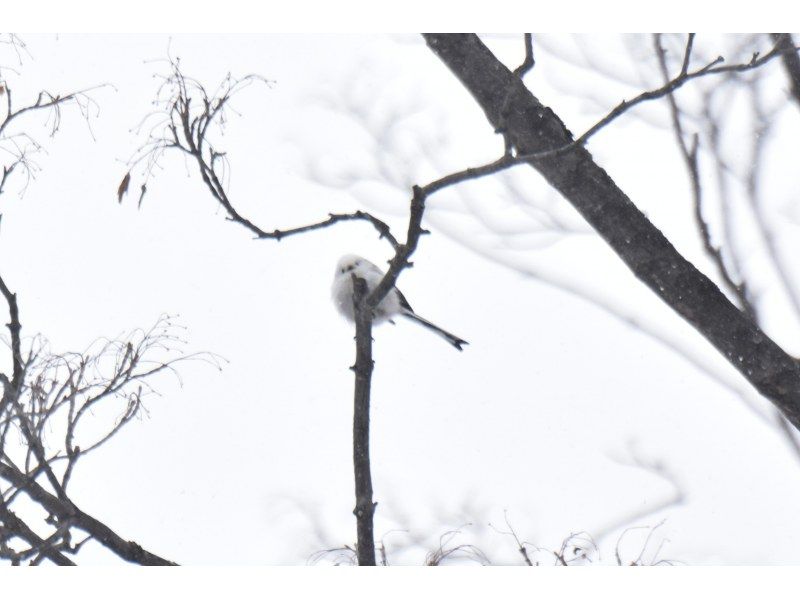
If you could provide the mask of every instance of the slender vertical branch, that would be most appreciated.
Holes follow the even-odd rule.
[[[398,245],[387,272],[377,287],[369,294],[365,280],[353,277],[354,295],[354,312],[356,328],[356,362],[353,368],[355,374],[353,443],[356,498],[355,514],[357,519],[357,552],[359,565],[375,565],[374,525],[373,520],[376,503],[372,499],[373,495],[369,451],[369,421],[371,378],[373,369],[371,329],[374,309],[394,286],[401,272],[410,265],[409,259],[416,249],[421,236],[427,232],[422,226],[426,198],[437,191],[460,182],[480,177],[498,166],[496,162],[485,167],[464,170],[434,181],[423,187],[414,185],[410,206],[408,230],[405,243]]]
[[[522,64],[514,70],[514,74],[522,79],[526,73],[532,69],[535,64],[535,61],[533,51],[533,45],[532,34],[525,32],[524,36],[525,54],[525,58]]]
[[[358,564],[372,566],[376,565],[373,518],[376,504],[373,500],[373,494],[369,448],[369,439],[371,378],[374,365],[372,357],[372,308],[366,303],[367,293],[367,285],[364,280],[353,276],[354,299],[354,311],[356,330],[356,360],[353,370],[355,374],[353,431],[353,451],[356,503],[354,511],[357,521],[357,548]]]
[[[23,384],[24,369],[21,346],[19,311],[16,295],[10,290],[0,275],[0,291],[6,300],[9,309],[10,321],[7,325],[10,331],[13,363],[11,384],[4,384],[3,396],[0,400],[0,415],[4,412],[7,405],[12,405],[20,420],[20,429],[34,455],[43,469],[48,480],[60,497],[66,500],[66,494],[58,481],[47,460],[43,448],[31,426],[30,422],[17,400]]]
[[[23,362],[21,352],[20,332],[21,328],[18,305],[15,293],[11,292],[1,275],[0,277],[0,292],[4,297],[8,305],[9,314],[10,320],[7,326],[10,332],[13,365],[12,370],[12,385],[16,391],[21,383],[23,372]]]

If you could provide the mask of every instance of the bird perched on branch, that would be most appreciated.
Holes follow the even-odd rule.
[[[332,290],[333,300],[340,313],[350,321],[354,321],[354,304],[353,297],[354,291],[353,276],[365,280],[368,295],[376,288],[384,277],[384,273],[375,265],[369,261],[357,255],[344,255],[337,264]],[[393,287],[373,311],[373,322],[377,324],[386,321],[392,322],[394,316],[401,315],[420,324],[439,335],[458,350],[463,350],[462,346],[468,342],[448,332],[429,321],[417,315],[399,290]]]

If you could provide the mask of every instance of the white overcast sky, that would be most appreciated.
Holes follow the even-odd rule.
[[[44,88],[56,94],[107,83],[90,94],[100,111],[91,115],[91,131],[76,109],[63,110],[61,129],[51,140],[43,118],[33,115],[23,126],[47,151],[35,158],[41,169],[20,199],[12,186],[0,199],[0,272],[19,298],[24,334],[44,334],[56,351],[80,350],[96,338],[150,325],[163,313],[180,314],[188,351],[210,351],[228,360],[222,371],[198,362],[179,367],[182,383],[165,375],[142,417],[101,450],[82,461],[72,480],[75,504],[153,552],[185,564],[302,564],[315,552],[355,541],[351,446],[353,333],[329,301],[333,267],[342,253],[358,253],[382,265],[389,250],[368,225],[352,223],[279,242],[254,240],[246,230],[227,221],[188,162],[177,155],[164,157],[139,211],[133,192],[118,206],[115,191],[142,139],[134,129],[150,111],[167,55],[179,56],[184,72],[212,88],[226,75],[262,74],[272,85],[253,85],[238,96],[219,147],[228,152],[230,196],[242,213],[266,230],[314,222],[333,212],[369,209],[403,233],[410,186],[496,157],[503,147],[468,94],[415,35],[26,35],[22,64],[5,48],[0,62],[20,72],[3,71],[19,103]],[[541,213],[511,201],[490,181],[431,198],[426,223],[431,230],[399,284],[417,311],[471,342],[462,354],[410,322],[376,329],[371,439],[377,536],[385,538],[390,563],[419,564],[447,531],[460,530],[459,542],[475,543],[494,563],[519,563],[515,543],[501,533],[507,517],[522,540],[553,549],[571,532],[606,533],[600,546],[603,562],[613,562],[614,546],[625,527],[658,525],[650,545],[661,557],[693,564],[798,563],[800,463],[777,432],[754,413],[768,409],[704,340],[640,285],[580,219],[531,172],[513,178],[576,232],[561,240],[530,232]],[[597,137],[589,147],[605,169],[690,260],[711,274],[692,229],[689,192],[661,104],[627,116]],[[618,102],[653,83],[645,56],[637,63],[616,35],[585,40],[545,35],[536,39],[537,63],[528,85],[578,133]],[[717,380],[648,335],[545,280],[554,280],[605,301],[695,356]],[[686,496],[682,504],[614,528],[619,522],[672,496],[671,483],[633,463],[636,458],[668,467]],[[767,330],[790,351],[799,349],[797,325],[775,299]],[[512,67],[522,59],[517,36],[489,36],[486,42]],[[631,531],[622,542],[623,556],[636,557],[648,529]],[[797,189],[797,171],[786,168],[774,177],[788,195]],[[392,116],[402,116],[386,138],[374,136]],[[800,127],[800,111],[783,115],[788,131]],[[107,562],[102,550],[85,548],[87,562]],[[623,81],[603,75],[606,67]]]

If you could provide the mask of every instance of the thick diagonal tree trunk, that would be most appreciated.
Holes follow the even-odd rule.
[[[616,185],[585,148],[576,145],[567,151],[555,152],[531,161],[531,165],[578,210],[640,280],[712,343],[751,384],[780,409],[796,428],[800,428],[800,365],[730,301],[713,282],[682,256],[666,238]],[[519,154],[534,154],[565,147],[574,138],[554,112],[543,105],[507,67],[473,34],[426,34],[425,38],[430,48],[450,69],[480,105],[494,128],[503,132]]]
[[[790,91],[796,103],[800,106],[800,56],[796,51],[792,51],[795,46],[794,40],[790,34],[772,33],[772,38],[784,52],[782,59],[790,84]]]

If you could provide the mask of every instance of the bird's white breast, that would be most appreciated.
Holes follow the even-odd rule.
[[[336,276],[332,290],[332,298],[339,312],[350,321],[354,321],[353,290],[352,272],[346,272]],[[402,309],[396,289],[392,289],[375,309],[373,323],[380,323],[400,313]],[[368,292],[372,292],[378,285],[382,279],[383,273],[364,268],[360,268],[355,271],[356,276],[365,280]]]

